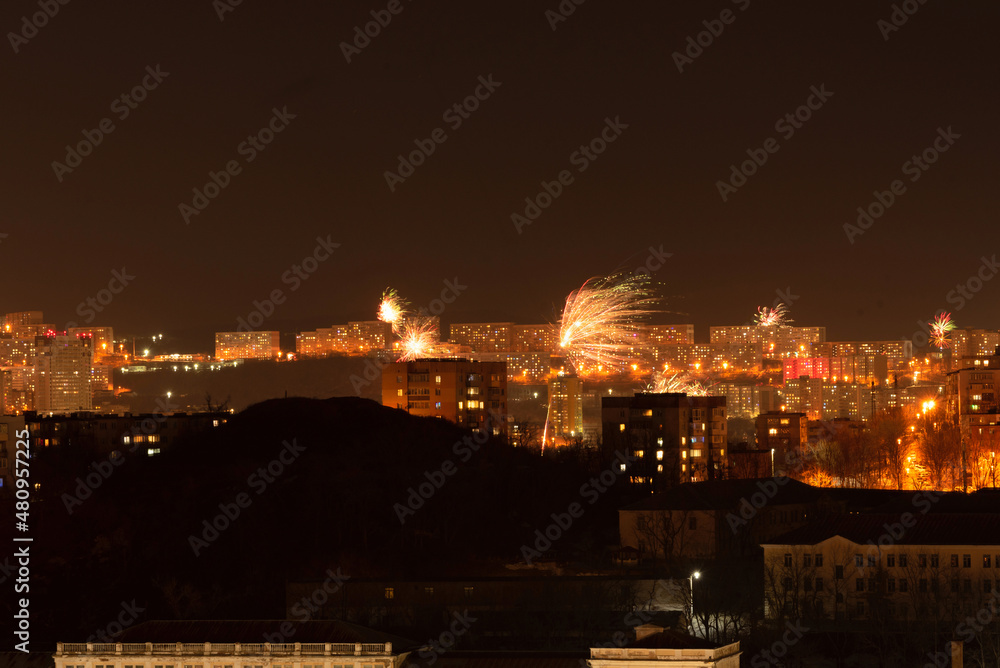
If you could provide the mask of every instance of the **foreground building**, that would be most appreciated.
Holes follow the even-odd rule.
[[[604,446],[612,451],[618,450],[635,458],[632,465],[632,482],[666,488],[684,482],[715,479],[725,470],[727,441],[726,402],[725,397],[698,397],[677,393],[638,393],[631,397],[602,397],[602,430]]]
[[[764,554],[765,615],[771,619],[804,617],[813,619],[871,621],[939,621],[946,629],[987,606],[1000,604],[1000,515],[989,513],[927,513],[941,500],[935,492],[916,493],[907,513],[829,516],[762,543]]]
[[[404,362],[390,363],[382,369],[382,405],[404,410],[415,415],[443,418],[469,429],[485,430],[497,436],[504,431],[507,418],[507,371],[505,362],[478,362],[465,359],[445,359],[430,358]]]
[[[243,668],[275,668],[293,665],[298,668],[400,668],[409,652],[419,646],[412,641],[351,624],[333,621],[150,621],[126,629],[112,642],[58,643],[54,658],[55,668],[72,668],[100,666],[104,668],[183,668],[193,666],[239,666]]]

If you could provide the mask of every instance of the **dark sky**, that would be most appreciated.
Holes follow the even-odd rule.
[[[212,331],[231,329],[275,288],[286,298],[263,327],[289,331],[372,317],[383,287],[395,287],[417,305],[427,305],[455,278],[468,288],[441,314],[443,323],[486,320],[552,321],[567,293],[591,276],[641,267],[653,247],[672,254],[654,274],[667,298],[664,321],[693,322],[699,339],[706,339],[708,324],[741,324],[790,287],[796,324],[827,326],[830,339],[908,337],[940,308],[951,310],[959,326],[1000,327],[998,279],[961,304],[947,295],[999,250],[996,214],[1000,4],[926,2],[885,40],[877,22],[891,19],[892,2],[618,2],[587,0],[553,30],[545,14],[559,2],[401,2],[401,12],[348,63],[340,45],[388,2],[268,2],[245,0],[220,20],[211,0],[139,3],[68,3],[14,53],[10,35],[39,4],[17,0],[0,11],[6,42],[0,49],[0,85],[5,101],[2,244],[3,311],[42,309],[50,322],[84,321],[76,306],[99,292],[122,266],[136,277],[90,324],[112,324],[120,334],[165,331],[182,345],[210,348]],[[897,178],[907,187],[880,219],[851,244],[843,227]],[[392,193],[383,174],[438,127],[448,138]],[[780,148],[724,203],[715,184],[772,136]],[[574,182],[519,235],[510,218],[564,169]],[[242,171],[187,225],[178,208],[232,159]],[[58,180],[52,166],[105,117],[116,126],[75,169]],[[295,291],[281,276],[327,236],[341,246]],[[725,9],[735,18],[681,73],[672,58]],[[581,173],[570,154],[599,135],[608,117],[629,126]],[[269,122],[276,107],[296,116],[250,163],[237,147]],[[913,183],[903,164],[932,144],[940,126],[961,136]],[[443,112],[475,91],[480,75],[501,83],[456,130],[443,119]],[[168,74],[124,120],[111,103],[157,66]],[[833,93],[789,139],[774,123],[807,101],[812,85]]]

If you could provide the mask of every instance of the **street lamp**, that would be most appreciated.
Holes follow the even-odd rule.
[[[694,579],[700,578],[700,571],[693,571],[689,577],[690,603],[689,626],[691,630],[693,636],[693,627],[694,623],[693,614],[693,583]]]

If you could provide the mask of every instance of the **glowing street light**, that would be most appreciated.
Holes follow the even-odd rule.
[[[693,583],[694,579],[700,578],[700,571],[693,571],[689,577],[690,603],[689,628],[693,631]]]

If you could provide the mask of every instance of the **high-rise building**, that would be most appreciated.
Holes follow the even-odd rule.
[[[766,385],[742,383],[723,382],[712,385],[709,391],[711,395],[725,397],[726,401],[727,417],[737,417],[754,419],[761,413],[778,409],[781,404],[778,387]]]
[[[362,352],[367,352],[375,350],[386,350],[392,348],[393,333],[391,324],[377,320],[369,321],[353,321],[348,323],[348,334],[354,344],[357,351]]]
[[[583,436],[582,382],[575,374],[560,372],[550,377],[548,383],[549,411],[548,409],[550,437],[563,439]]]
[[[911,340],[888,340],[884,341],[857,341],[823,342],[813,346],[812,351],[812,357],[886,356],[889,371],[905,370],[909,361],[913,355],[913,345]]]
[[[449,329],[449,340],[453,343],[469,346],[474,352],[487,353],[512,351],[512,329],[515,324],[508,322],[492,322],[490,323],[456,323],[451,325]]]
[[[693,324],[678,324],[674,325],[647,325],[645,328],[646,340],[649,345],[653,346],[657,346],[665,344],[685,344],[694,343],[694,328]]]
[[[511,352],[551,353],[555,350],[557,342],[557,334],[556,329],[553,325],[544,324],[540,325],[511,325]]]
[[[91,376],[92,356],[92,339],[86,335],[74,336],[50,332],[48,336],[38,338],[36,342],[34,408],[41,413],[63,413],[90,409],[92,405]]]
[[[27,326],[43,324],[43,315],[42,311],[26,311],[22,312],[6,313],[3,318],[3,332],[7,334],[15,334],[19,329]]]
[[[384,366],[382,374],[382,395],[383,405],[401,409],[415,415],[437,417],[449,420],[469,429],[499,434],[504,431],[507,418],[507,371],[505,362],[480,362],[464,359],[442,359],[435,358],[393,363]]]
[[[696,371],[718,371],[755,370],[761,367],[763,356],[761,343],[725,343],[703,344],[685,343],[683,344],[664,344],[653,347],[653,359],[658,366],[667,365],[665,370]]]
[[[992,433],[1000,428],[1000,402],[998,402],[997,387],[1000,382],[1000,354],[989,357],[963,358],[963,367],[948,373],[945,394],[946,415],[960,426],[963,435],[980,434],[987,430]]]
[[[889,384],[888,359],[885,355],[855,355],[846,357],[809,357],[789,358],[783,359],[783,376],[785,381],[804,376],[826,380],[831,382],[858,383],[884,385]]]
[[[710,326],[710,341],[717,344],[726,343],[732,344],[761,343],[764,357],[770,359],[781,359],[810,354],[812,346],[826,340],[825,327],[761,326],[756,325],[745,325],[741,326]]]
[[[1000,330],[993,330],[965,328],[967,329],[957,329],[951,332],[951,347],[953,359],[957,360],[964,357],[991,356],[996,354],[1000,345]]]
[[[631,467],[631,482],[656,487],[669,487],[678,483],[719,478],[726,467],[727,429],[725,397],[698,397],[675,393],[638,393],[631,397],[602,397],[602,430],[604,447],[625,453],[634,458]]]
[[[251,331],[247,332],[215,332],[215,359],[220,360],[259,359],[276,359],[280,354],[279,331]]]
[[[114,354],[114,340],[112,327],[73,327],[66,330],[69,335],[87,334],[91,336],[93,343],[93,353],[96,360]]]
[[[779,411],[770,411],[756,417],[756,437],[758,450],[766,452],[773,451],[773,475],[787,475],[792,473],[793,462],[802,461],[803,447],[808,443],[808,419],[805,413]]]

